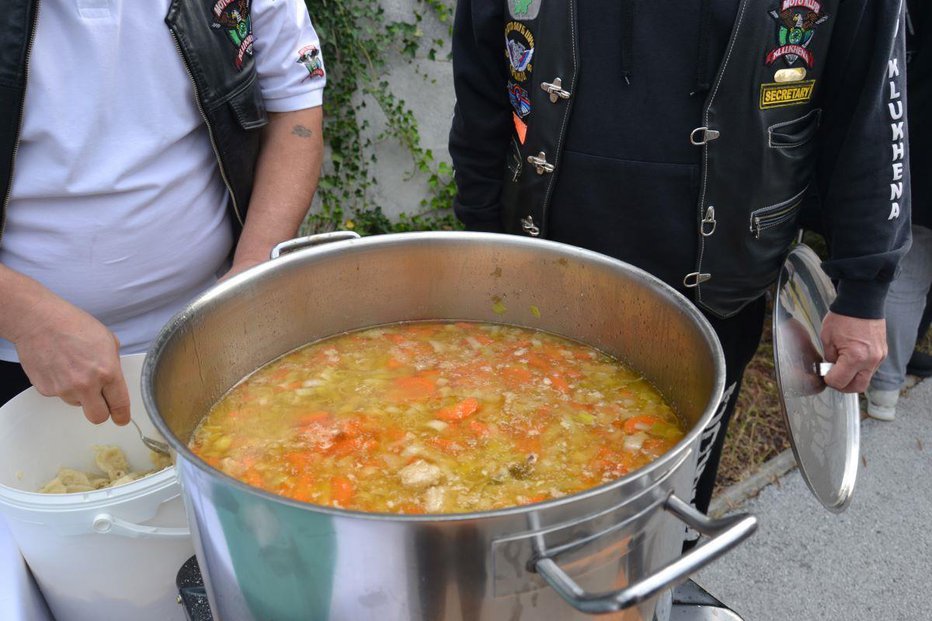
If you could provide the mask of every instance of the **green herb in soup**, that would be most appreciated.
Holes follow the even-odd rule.
[[[650,383],[609,356],[587,346],[545,333],[493,323],[402,323],[343,335],[308,345],[263,367],[229,392],[212,410],[195,432],[189,446],[209,464],[250,485],[300,501],[371,512],[418,513],[472,512],[532,503],[571,494],[620,477],[663,454],[684,436],[684,426]]]

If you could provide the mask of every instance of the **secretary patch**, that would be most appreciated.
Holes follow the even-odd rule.
[[[761,85],[759,108],[764,109],[808,103],[811,99],[816,80],[807,80],[793,83],[767,83]]]

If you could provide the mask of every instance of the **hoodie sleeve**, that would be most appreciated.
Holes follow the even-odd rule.
[[[905,23],[903,0],[849,0],[840,4],[823,85],[824,92],[831,94],[824,100],[822,148],[818,168],[823,224],[827,233],[831,256],[823,265],[827,274],[838,282],[838,295],[832,306],[833,312],[854,317],[871,319],[883,317],[886,292],[910,241],[908,146],[906,124]]]
[[[511,133],[511,117],[507,91],[507,70],[504,53],[504,3],[500,0],[458,0],[456,10],[452,40],[454,85],[456,102],[449,140],[449,148],[458,192],[454,202],[455,215],[469,230],[502,232],[500,199],[505,167],[505,158]]]

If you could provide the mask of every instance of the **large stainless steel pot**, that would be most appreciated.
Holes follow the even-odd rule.
[[[510,236],[464,233],[418,233],[356,239],[293,252],[225,282],[198,299],[168,324],[150,351],[143,372],[143,394],[150,416],[174,449],[196,548],[215,618],[225,621],[244,619],[425,620],[568,620],[603,612],[627,621],[665,618],[663,591],[751,534],[755,518],[740,515],[713,522],[688,507],[701,433],[713,414],[723,391],[723,356],[708,323],[683,297],[647,273],[604,256],[557,243]],[[258,491],[215,470],[193,455],[185,445],[197,423],[219,397],[257,367],[308,342],[345,331],[392,322],[426,319],[481,320],[538,328],[582,341],[621,358],[650,378],[692,426],[685,439],[654,463],[620,480],[575,495],[535,505],[465,515],[417,516],[370,514],[312,506]],[[684,524],[713,536],[704,544],[681,558]]]

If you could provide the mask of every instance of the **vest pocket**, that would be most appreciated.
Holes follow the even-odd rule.
[[[807,185],[803,190],[789,199],[776,204],[760,208],[752,212],[750,218],[750,230],[756,239],[760,239],[762,233],[787,222],[793,222],[792,231],[795,235],[795,221],[809,187]]]
[[[771,148],[782,149],[798,148],[810,142],[816,135],[820,125],[821,109],[814,109],[802,117],[768,126],[768,144]]]
[[[256,129],[267,125],[269,120],[257,79],[251,79],[245,87],[229,96],[228,103],[239,125],[246,130]]]

